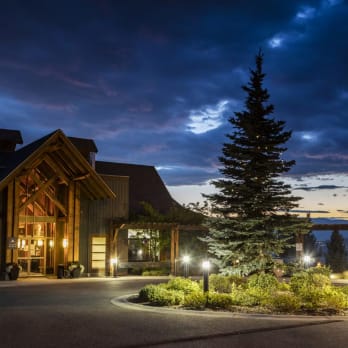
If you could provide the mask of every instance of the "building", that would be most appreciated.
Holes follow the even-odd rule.
[[[97,148],[93,140],[68,137],[61,130],[57,130],[46,136],[16,150],[16,146],[23,143],[20,131],[0,129],[0,270],[2,275],[8,263],[17,263],[21,268],[20,276],[57,274],[58,269],[71,263],[79,263],[84,265],[85,273],[91,275],[110,275],[115,269],[110,260],[117,258],[119,270],[125,273],[134,268],[134,264],[142,267],[155,265],[170,266],[173,273],[179,254],[179,230],[192,232],[201,228],[183,225],[181,219],[173,219],[169,222],[149,216],[141,218],[146,204],[152,211],[161,216],[171,211],[175,211],[185,215],[184,209],[171,197],[155,168],[151,166],[136,165],[96,161]]]

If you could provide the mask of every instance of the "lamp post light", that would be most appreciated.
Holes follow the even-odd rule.
[[[206,293],[209,291],[209,275],[210,265],[210,261],[206,260],[202,262],[203,276],[203,292]]]
[[[184,277],[187,278],[188,276],[189,267],[190,257],[189,255],[185,255],[183,256],[184,270]]]
[[[305,269],[306,268],[308,268],[310,264],[312,261],[312,260],[311,256],[307,255],[304,255],[303,260]]]
[[[113,266],[113,277],[115,277],[116,279],[117,275],[117,268],[118,260],[116,256],[115,258],[113,258],[111,259],[111,263]]]

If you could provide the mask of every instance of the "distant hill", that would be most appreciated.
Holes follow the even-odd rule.
[[[347,224],[348,226],[348,220],[343,219],[331,218],[312,218],[311,221],[315,224]],[[313,230],[314,234],[318,242],[323,241],[328,241],[330,238],[332,231],[323,231]],[[346,245],[348,245],[347,243],[348,239],[348,230],[342,230],[340,232],[345,239],[346,241]]]
[[[316,224],[348,224],[348,220],[335,218],[311,218],[311,221]]]

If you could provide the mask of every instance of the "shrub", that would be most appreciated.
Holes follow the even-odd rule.
[[[233,299],[231,295],[230,294],[222,293],[209,293],[207,306],[210,308],[215,309],[228,309],[233,303]]]
[[[295,295],[290,292],[276,292],[271,298],[270,296],[267,306],[268,307],[272,310],[277,312],[286,313],[291,313],[295,312],[299,310],[301,306],[301,302],[300,301]]]
[[[342,286],[338,288],[339,290],[340,291],[345,294],[348,295],[348,286]]]
[[[278,289],[280,291],[290,291],[290,285],[288,283],[284,282],[279,282]]]
[[[322,300],[321,307],[329,309],[333,309],[337,311],[341,310],[346,309],[348,308],[348,295],[346,294],[338,288],[333,286],[327,286],[323,289],[322,294]]]
[[[239,275],[230,275],[228,276],[227,276],[231,284],[235,284],[237,286],[242,286],[242,287],[246,286],[247,282],[247,278]]]
[[[194,291],[196,292],[192,292],[184,297],[183,306],[187,308],[193,309],[197,309],[201,310],[205,308],[207,300],[207,299],[206,295],[201,292],[203,291]]]
[[[262,273],[260,274],[256,274],[249,277],[248,282],[248,287],[249,289],[254,288],[259,289],[270,292],[275,290],[279,288],[279,283],[277,279],[274,275],[270,274]]]
[[[141,289],[140,289],[138,297],[140,301],[146,302],[150,302],[151,300],[149,299],[153,298],[153,295],[156,290],[157,286],[152,284],[148,284],[150,285],[147,285]]]
[[[239,288],[235,290],[233,290],[231,296],[232,300],[232,304],[236,305],[249,307],[253,306],[257,306],[261,304],[262,300],[264,297],[262,291],[259,289],[251,288],[253,289],[243,289]]]
[[[326,272],[316,271],[320,268],[313,269],[295,274],[290,281],[290,288],[299,298],[302,302],[304,309],[312,310],[325,309],[332,309],[336,311],[344,309],[348,307],[348,296],[341,290],[331,285],[331,281]]]
[[[331,285],[331,281],[329,277],[323,274],[314,272],[309,270],[310,271],[303,271],[295,274],[291,277],[290,282],[290,287],[293,292],[297,295],[302,295],[308,292],[310,292],[316,289],[320,289],[326,286]]]
[[[150,304],[160,306],[169,306],[178,305],[182,303],[184,299],[184,295],[183,292],[170,290],[166,289],[163,285],[154,285],[150,284],[141,289],[139,293],[139,300],[147,302],[150,302]]]
[[[289,263],[284,265],[284,274],[282,275],[290,277],[294,274],[299,272],[303,270],[303,266],[298,262],[294,262],[296,263]]]
[[[210,289],[213,291],[220,293],[231,293],[232,288],[232,284],[230,281],[229,277],[221,275],[213,274],[209,276],[209,281]]]
[[[199,291],[200,287],[198,283],[197,282],[187,278],[176,277],[170,280],[169,280],[166,286],[167,290],[175,290],[185,292],[183,293],[188,294],[195,291]]]
[[[319,266],[317,267],[313,267],[308,269],[307,272],[313,274],[321,274],[327,277],[330,277],[331,269],[329,266]]]

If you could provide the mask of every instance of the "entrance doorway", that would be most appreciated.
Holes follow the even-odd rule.
[[[18,238],[18,262],[21,271],[21,275],[31,276],[36,275],[41,275],[45,274],[46,264],[46,238],[28,237],[24,238]]]
[[[18,243],[17,247],[18,253],[17,258],[20,269],[19,277],[34,276],[40,276],[54,273],[54,254],[53,250],[54,246],[54,231],[53,224],[49,223],[42,223],[38,224],[28,224],[26,229],[20,229],[17,242]]]

